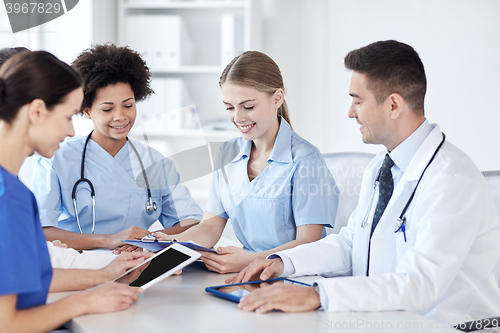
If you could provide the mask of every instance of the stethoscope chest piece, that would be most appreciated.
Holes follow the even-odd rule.
[[[148,201],[146,203],[146,210],[148,215],[152,215],[154,211],[158,210],[157,209],[157,207],[156,202],[153,202],[151,197],[149,197]]]
[[[81,170],[81,174],[80,178],[74,185],[72,192],[72,197],[75,213],[77,223],[80,233],[83,233],[79,218],[79,214],[77,205],[76,200],[76,194],[78,189],[78,185],[82,183],[87,183],[90,188],[92,200],[92,229],[91,233],[94,234],[96,222],[95,211],[95,193],[94,188],[92,182],[84,177],[85,165],[86,152],[87,146],[93,132],[91,131],[86,140],[84,146],[82,154]],[[141,158],[137,150],[132,142],[128,141],[128,137],[127,140],[130,144],[138,158],[146,183],[147,191],[148,195],[148,199],[146,203],[146,211],[148,215],[152,215],[157,209],[157,204],[153,202],[148,178]]]

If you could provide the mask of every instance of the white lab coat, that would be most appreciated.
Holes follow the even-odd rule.
[[[110,252],[87,251],[79,252],[71,248],[63,248],[55,246],[52,242],[47,242],[47,246],[51,261],[52,268],[91,269],[99,269],[104,267],[114,260],[117,256]]]
[[[289,258],[295,267],[295,276],[322,273],[330,276],[351,275],[355,277],[337,277],[317,281],[320,287],[322,306],[329,311],[376,311],[405,310],[414,311],[433,319],[451,323],[500,315],[500,290],[497,285],[500,272],[500,224],[491,193],[484,178],[470,158],[450,143],[446,141],[427,170],[406,213],[406,243],[401,232],[395,233],[395,224],[425,167],[442,140],[442,132],[437,124],[417,152],[394,190],[393,195],[372,236],[370,254],[370,277],[366,277],[369,240],[372,217],[366,227],[360,226],[368,207],[375,179],[386,152],[379,153],[367,167],[362,184],[358,206],[351,216],[347,225],[337,234],[330,235],[322,240],[278,253]]]

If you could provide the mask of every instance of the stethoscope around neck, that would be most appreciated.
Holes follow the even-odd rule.
[[[446,135],[442,132],[442,140],[438,146],[435,151],[422,173],[412,193],[395,224],[395,228],[394,232],[396,233],[401,230],[403,233],[405,242],[406,242],[405,225],[406,219],[405,214],[409,206],[413,199],[419,184],[425,173],[427,169],[432,162],[445,141]],[[379,184],[379,179],[381,170],[379,169],[374,185],[371,197],[370,198],[370,203],[366,211],[363,219],[361,225],[362,229],[368,225],[368,220],[372,206],[376,188]]]
[[[86,152],[87,146],[93,132],[93,129],[86,139],[82,155],[81,170],[81,176],[79,180],[74,184],[72,192],[72,198],[75,211],[75,215],[80,233],[83,233],[79,219],[79,215],[76,201],[76,197],[78,186],[82,183],[87,183],[90,188],[90,192],[92,200],[92,229],[91,234],[94,234],[95,230],[96,219],[95,214],[95,190],[91,181],[84,177],[85,163]],[[144,176],[147,188],[148,195],[148,199],[146,203],[146,211],[148,215],[150,215],[157,210],[157,206],[155,202],[153,202],[148,178],[141,158],[138,152],[132,142],[128,140],[127,136],[127,140],[137,156]]]

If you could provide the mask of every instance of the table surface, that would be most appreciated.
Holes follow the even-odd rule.
[[[224,284],[224,280],[233,275],[222,275],[208,271],[202,263],[197,262],[184,269],[182,275],[169,277],[151,287],[139,296],[139,302],[126,311],[114,313],[83,316],[68,322],[67,327],[74,333],[117,333],[153,331],[164,332],[245,332],[323,332],[340,330],[344,332],[454,332],[455,330],[414,313],[402,311],[390,312],[353,312],[331,313],[319,310],[303,313],[285,313],[277,311],[265,314],[258,314],[254,312],[245,312],[238,310],[235,303],[204,292],[206,287]],[[49,294],[49,301],[56,301],[69,293]],[[312,282],[320,277],[315,276],[295,278],[304,282]]]

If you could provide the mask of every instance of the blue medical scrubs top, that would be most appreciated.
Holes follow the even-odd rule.
[[[180,177],[172,160],[163,158],[161,153],[133,139],[129,140],[114,157],[93,140],[89,140],[86,153],[84,176],[92,182],[95,192],[95,213],[96,219],[95,234],[111,234],[132,226],[148,229],[156,220],[160,221],[164,228],[168,228],[185,219],[201,220],[203,212],[193,199],[188,189],[179,182]],[[82,155],[86,136],[80,136],[64,141],[51,159],[40,157],[35,166],[31,186],[39,205],[41,222],[44,227],[51,226],[74,232],[79,232],[72,196],[73,185],[80,179]],[[92,229],[92,201],[88,184],[82,182],[78,187],[76,198],[80,222],[84,233],[90,233]],[[151,215],[147,215],[146,206],[148,195],[140,163],[130,143],[136,147],[147,174],[153,199],[158,208]]]
[[[321,224],[333,228],[338,204],[338,193],[335,182],[319,150],[294,132],[284,118],[280,118],[280,125],[273,149],[268,159],[268,166],[260,175],[250,182],[248,177],[247,166],[253,141],[237,138],[229,141],[220,148],[215,165],[211,190],[206,211],[230,220],[236,236],[248,251],[258,252],[272,249],[296,239],[296,231],[298,226],[310,224]]]
[[[17,178],[0,166],[0,292],[0,296],[4,295],[17,294],[16,309],[25,309],[45,304],[52,277],[52,268],[44,234],[41,227],[35,198],[28,188],[21,183]]]

